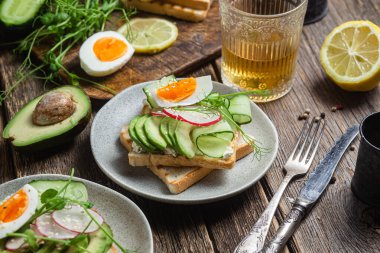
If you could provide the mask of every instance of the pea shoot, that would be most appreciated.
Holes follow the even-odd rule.
[[[75,199],[69,198],[65,195],[68,188],[73,181],[74,169],[72,169],[70,176],[66,183],[59,189],[55,189],[51,188],[44,191],[40,197],[41,206],[36,211],[23,228],[16,232],[6,234],[10,237],[19,237],[24,239],[27,245],[28,252],[39,252],[41,245],[52,245],[53,248],[62,248],[73,247],[77,250],[74,252],[85,252],[92,253],[86,249],[81,242],[88,240],[88,235],[84,233],[90,225],[91,223],[95,223],[98,227],[112,242],[122,253],[129,253],[136,252],[128,250],[122,246],[118,241],[113,238],[113,235],[106,230],[89,211],[94,205],[93,203],[86,201],[79,201]],[[35,232],[31,227],[35,222],[37,218],[45,214],[47,214],[66,208],[72,205],[79,205],[89,217],[91,221],[84,230],[75,237],[71,239],[60,239],[43,236]]]
[[[65,65],[64,59],[69,51],[95,33],[104,30],[107,21],[113,12],[118,11],[122,13],[122,18],[125,22],[129,23],[129,17],[136,12],[133,10],[127,10],[120,6],[119,0],[87,0],[83,1],[79,0],[46,0],[41,9],[40,14],[34,18],[32,27],[33,31],[23,39],[12,43],[17,45],[14,52],[25,54],[25,58],[18,70],[13,83],[6,90],[0,91],[0,105],[21,84],[30,77],[34,77],[42,80],[46,83],[50,82],[59,86],[59,74],[66,76],[69,83],[73,85],[79,85],[79,81],[85,81],[111,94],[115,94],[115,91],[99,83],[81,77],[67,69]],[[32,54],[32,50],[35,46],[42,45],[49,41],[50,48],[44,53],[44,57],[39,64],[33,63],[31,59]]]

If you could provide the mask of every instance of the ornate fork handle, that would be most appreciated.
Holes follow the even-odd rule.
[[[250,232],[239,244],[235,249],[234,253],[248,253],[259,252],[263,248],[267,234],[269,230],[272,220],[278,205],[283,193],[287,186],[294,176],[294,174],[288,173],[284,178],[281,184],[265,210],[257,221],[252,228]]]

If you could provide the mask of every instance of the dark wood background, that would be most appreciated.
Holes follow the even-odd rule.
[[[380,110],[380,87],[368,93],[350,93],[340,90],[328,80],[319,63],[319,50],[325,37],[335,26],[349,20],[367,19],[380,25],[380,0],[329,0],[329,14],[320,22],[304,27],[302,40],[293,90],[285,97],[275,102],[259,105],[273,121],[279,133],[280,147],[277,159],[265,177],[258,183],[246,191],[232,198],[212,204],[186,206],[163,204],[148,200],[129,193],[110,181],[98,168],[91,153],[89,140],[90,124],[74,142],[64,146],[57,151],[53,151],[39,155],[27,155],[18,153],[0,139],[0,183],[22,176],[43,173],[57,173],[68,174],[71,167],[75,167],[79,176],[99,183],[119,191],[131,199],[143,210],[152,227],[156,252],[232,252],[235,246],[246,234],[264,209],[283,178],[282,166],[291,150],[302,124],[296,117],[307,108],[311,109],[313,114],[327,113],[328,125],[313,167],[323,156],[333,143],[348,127],[361,121],[364,116],[372,112]],[[352,144],[356,147],[354,151],[349,151],[345,154],[336,171],[334,178],[319,202],[294,235],[288,244],[288,251],[293,252],[380,252],[380,212],[363,204],[354,197],[350,189],[350,183],[354,172],[359,140]],[[0,117],[0,129],[2,129],[16,111],[30,99],[41,93],[44,88],[39,81],[31,79],[25,82],[1,108]],[[10,50],[1,50],[0,55],[1,90],[8,87],[20,61]],[[220,52],[211,54],[215,59],[207,58],[198,63],[199,68],[187,72],[185,68],[180,71],[184,76],[193,76],[211,74],[214,80],[220,81]],[[290,184],[281,202],[274,224],[281,221],[291,207],[291,199],[295,198],[305,178]],[[93,100],[94,116],[104,102]],[[331,112],[331,107],[339,104],[344,106],[343,111]],[[199,36],[199,44],[206,37]]]

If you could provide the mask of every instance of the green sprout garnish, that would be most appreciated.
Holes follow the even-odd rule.
[[[0,105],[18,86],[31,77],[43,80],[45,84],[49,82],[58,85],[60,85],[57,79],[60,75],[65,75],[70,84],[75,85],[79,85],[79,81],[85,81],[103,90],[112,94],[116,94],[115,91],[97,82],[81,77],[67,69],[64,65],[64,58],[70,50],[96,32],[103,31],[107,22],[113,12],[118,11],[122,13],[122,18],[127,24],[129,21],[129,17],[135,13],[134,9],[127,10],[120,6],[120,0],[87,0],[83,1],[77,0],[46,0],[40,11],[40,15],[34,18],[32,25],[33,31],[22,40],[9,43],[17,45],[15,52],[25,54],[25,58],[15,75],[15,80],[6,90],[0,91]],[[44,57],[41,63],[37,64],[32,62],[32,51],[35,46],[43,45],[46,40],[50,41],[53,46],[45,52],[43,52]]]
[[[253,157],[260,161],[262,155],[269,152],[269,149],[262,147],[258,145],[259,141],[255,140],[250,136],[242,129],[240,125],[233,120],[232,116],[228,110],[226,103],[226,99],[228,99],[238,95],[258,95],[258,94],[262,95],[264,93],[261,91],[247,91],[243,92],[240,92],[228,94],[221,95],[218,93],[212,93],[203,100],[199,102],[199,105],[210,110],[214,110],[218,111],[227,122],[234,128],[239,132],[240,132],[245,142],[252,146],[253,150]]]
[[[84,233],[93,221],[105,235],[124,253],[128,253],[135,252],[126,249],[106,231],[92,215],[88,210],[94,206],[93,202],[81,201],[65,197],[67,189],[72,182],[72,179],[74,175],[74,169],[71,169],[70,177],[65,185],[60,190],[52,189],[46,189],[41,195],[40,199],[42,206],[36,210],[35,214],[31,217],[24,227],[18,232],[12,233],[8,233],[7,236],[24,238],[29,247],[32,252],[37,252],[40,245],[39,243],[41,240],[57,244],[57,246],[67,247],[69,246],[76,247],[79,252],[86,252],[91,253],[83,247],[78,245],[79,241],[85,240],[88,236]],[[39,217],[47,213],[50,213],[57,210],[61,210],[69,204],[76,204],[82,207],[91,220],[85,229],[77,236],[71,239],[56,239],[38,235],[31,229],[27,228],[31,224]]]

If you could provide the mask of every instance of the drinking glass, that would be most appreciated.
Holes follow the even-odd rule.
[[[267,102],[280,98],[289,92],[292,87],[291,79],[293,78],[305,14],[307,6],[307,0],[220,0],[220,7],[222,31],[222,67],[221,72],[223,82],[227,85],[232,85],[237,87],[242,90],[256,91],[258,93],[250,97],[256,102]]]

